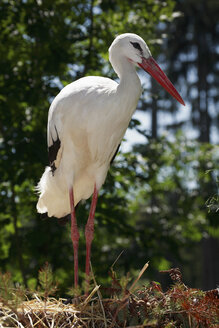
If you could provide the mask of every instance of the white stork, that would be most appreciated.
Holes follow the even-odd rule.
[[[98,193],[105,180],[111,162],[125,133],[138,102],[142,90],[140,80],[136,72],[136,66],[141,68],[147,72],[161,84],[176,100],[185,105],[180,95],[152,57],[149,48],[142,38],[135,34],[127,33],[116,37],[109,49],[109,59],[120,80],[119,83],[105,77],[90,76],[82,78],[64,87],[55,98],[50,106],[48,118],[48,149],[50,166],[46,168],[37,187],[40,194],[37,206],[38,213],[46,213],[50,217],[61,218],[71,213],[71,236],[74,252],[74,278],[75,288],[78,284],[78,249],[79,235],[74,207],[82,200],[88,199],[93,194],[89,217],[85,228],[86,246],[86,276],[89,277],[90,265],[90,254],[94,231],[94,219]]]

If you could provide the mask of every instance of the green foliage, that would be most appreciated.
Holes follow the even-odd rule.
[[[38,292],[41,296],[42,294],[44,298],[47,299],[47,297],[52,295],[56,293],[57,291],[57,283],[54,283],[54,280],[51,266],[50,266],[47,261],[43,268],[39,270],[38,278],[40,286],[40,290]]]
[[[78,286],[77,288],[73,287],[70,287],[67,292],[66,294],[69,296],[75,298],[73,297],[77,297],[81,295],[82,293],[82,289]]]
[[[6,273],[4,274],[0,273],[0,285],[1,287],[0,292],[1,292],[0,296],[1,298],[6,300],[7,301],[11,299],[12,297],[12,288],[13,284],[11,279],[11,275],[10,273]]]
[[[217,230],[218,222],[216,213],[208,213],[204,205],[209,196],[217,191],[216,172],[217,165],[215,158],[217,147],[186,139],[183,135],[179,135],[173,142],[162,136],[158,141],[152,140],[145,146],[135,147],[135,151],[122,157],[116,163],[116,175],[119,169],[122,177],[130,177],[126,179],[120,179],[118,187],[126,193],[128,184],[129,188],[128,194],[129,200],[130,223],[135,228],[135,239],[129,238],[127,259],[132,258],[132,268],[136,258],[136,265],[144,262],[145,258],[150,259],[152,267],[158,267],[165,258],[167,267],[171,262],[180,265],[176,259],[187,261],[192,254],[187,252],[186,257],[184,252],[191,247],[195,247],[203,237],[213,232],[214,237],[218,237]],[[215,167],[214,174],[204,174],[209,167]],[[196,257],[194,253],[193,264],[196,263]],[[215,228],[210,230],[211,225]],[[130,266],[126,265],[130,271]]]
[[[1,200],[0,207],[0,265],[3,270],[13,272],[14,281],[24,282],[25,286],[36,283],[36,270],[47,260],[53,264],[59,278],[64,284],[70,283],[73,272],[71,264],[72,260],[72,250],[68,231],[59,227],[54,220],[42,221],[37,214],[35,207],[37,198],[32,189],[39,179],[47,162],[46,135],[47,115],[50,102],[62,86],[86,74],[102,75],[106,73],[109,77],[114,74],[108,63],[108,47],[116,34],[129,31],[139,33],[150,42],[155,36],[155,26],[161,14],[171,17],[174,4],[171,0],[164,2],[159,0],[155,5],[153,1],[144,1],[130,5],[130,1],[79,1],[75,0],[67,1],[21,1],[5,0],[0,3],[0,24],[2,32],[0,36],[0,50],[1,54],[0,65],[0,174],[1,178],[0,187]],[[103,201],[101,213],[97,216],[97,220],[104,213],[104,217],[100,224],[103,232],[114,223],[126,212],[123,208],[124,204],[122,196],[118,196],[108,207],[109,201]],[[83,224],[87,215],[87,207],[79,210],[79,220]],[[139,20],[144,30],[140,31]],[[120,227],[124,226],[129,229],[127,225],[122,223]],[[109,187],[108,192],[112,191],[113,187]],[[85,243],[81,243],[82,250]],[[82,261],[85,256],[82,252]]]
[[[9,272],[5,273],[4,274],[0,272],[0,300],[1,306],[7,306],[15,311],[18,306],[26,299],[26,290],[23,286],[18,284],[15,287],[10,273]]]
[[[217,189],[217,193],[216,193],[212,196],[208,198],[206,202],[206,206],[208,207],[210,213],[211,212],[218,212],[219,210],[219,189],[218,187]],[[209,170],[205,173],[208,174],[214,174],[214,170]],[[219,187],[219,179],[217,175],[217,181],[216,179],[217,185]]]

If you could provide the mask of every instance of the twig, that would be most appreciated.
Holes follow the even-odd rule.
[[[120,311],[127,305],[127,301],[131,293],[131,292],[134,288],[137,283],[145,271],[148,267],[149,266],[149,262],[147,262],[141,270],[138,276],[133,283],[129,289],[127,294],[124,296],[122,300],[122,304],[118,307],[114,316],[113,321],[110,327],[111,328],[115,322],[117,316]]]
[[[97,291],[100,287],[100,285],[98,286],[97,284],[95,287],[88,296],[82,304],[82,308],[84,308],[88,303],[92,297]]]
[[[100,304],[102,311],[104,320],[104,324],[105,328],[107,328],[106,316],[105,313],[102,301],[102,296],[100,291],[98,288],[97,293],[98,297],[100,302]],[[97,286],[97,284],[93,271],[93,269],[90,261],[90,265],[92,277],[94,282],[95,286]]]
[[[122,250],[116,259],[111,266],[110,269],[113,270],[113,268],[116,263],[124,252],[124,250]]]
[[[141,270],[138,276],[133,283],[129,289],[130,294],[136,284],[139,280],[145,271],[148,267],[149,266],[149,262],[147,262]]]

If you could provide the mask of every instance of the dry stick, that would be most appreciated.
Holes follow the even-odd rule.
[[[110,327],[111,328],[112,328],[117,316],[119,312],[120,311],[125,307],[127,303],[125,301],[129,298],[129,294],[130,296],[132,289],[134,292],[134,288],[136,284],[139,280],[145,271],[148,267],[149,266],[149,262],[147,262],[141,270],[138,276],[135,280],[131,286],[129,290],[129,293],[123,297],[125,298],[122,299],[122,303],[123,303],[117,310],[114,316],[113,321]]]
[[[32,319],[30,314],[28,312],[27,315],[29,319],[31,326],[32,327],[34,327]]]
[[[125,328],[156,328],[157,326],[157,324],[141,324],[143,325],[133,326],[128,326]]]
[[[2,299],[1,298],[2,305],[6,307],[11,311],[17,316],[18,320],[20,320],[20,315],[16,308],[6,300]],[[28,327],[29,327],[29,323],[26,317],[22,317],[22,318],[27,326]]]
[[[141,270],[137,278],[133,283],[129,289],[129,292],[131,292],[134,287],[145,271],[148,267],[149,266],[149,262],[147,262]]]
[[[120,283],[116,280],[116,277],[115,272],[113,268],[114,266],[121,256],[123,254],[124,250],[122,250],[119,255],[118,255],[116,259],[113,263],[110,268],[111,272],[111,273],[110,275],[113,280],[113,281],[115,284],[116,285],[120,287],[118,288],[122,288]]]
[[[41,318],[36,314],[38,313],[34,313],[34,315],[38,320],[34,325],[34,327],[39,323],[43,325],[45,327],[47,327],[42,320],[45,319],[43,318],[45,317]]]
[[[88,296],[82,304],[82,308],[84,308],[90,300],[92,297],[100,287],[100,285],[98,286],[97,284],[95,287]]]
[[[93,328],[95,328],[93,317],[93,312],[94,314],[93,309],[93,301],[91,304],[91,310],[92,320],[92,324]]]
[[[98,288],[97,293],[97,294],[99,298],[101,308],[103,313],[104,323],[105,328],[107,328],[107,325],[105,312],[102,301],[102,296],[100,291]],[[95,286],[97,286],[97,283],[94,275],[92,265],[90,261],[90,265],[92,277],[94,282]]]
[[[112,270],[114,266],[124,252],[124,250],[121,251],[121,252],[113,263],[110,268]]]

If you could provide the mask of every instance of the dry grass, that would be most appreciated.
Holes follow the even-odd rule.
[[[37,297],[36,298],[22,303],[16,311],[14,311],[8,307],[2,306],[0,313],[0,326],[3,327],[42,327],[58,327],[62,328],[75,327],[104,327],[105,325],[103,315],[99,310],[99,306],[95,299],[88,305],[85,308],[83,302],[77,305],[69,304],[64,304],[62,299],[49,298],[45,301]],[[106,321],[107,326],[110,322]]]
[[[51,328],[56,327],[62,328],[79,327],[88,327],[97,328],[101,327],[105,328],[107,327],[118,327],[118,314],[128,303],[128,298],[126,295],[122,300],[111,298],[102,300],[97,294],[99,290],[99,286],[96,286],[87,298],[83,297],[79,297],[72,300],[72,303],[68,303],[66,299],[57,299],[49,297],[45,300],[36,295],[34,299],[28,300],[21,303],[17,309],[13,308],[10,304],[4,305],[0,303],[0,327],[18,327],[22,328],[31,327],[41,328],[42,327],[47,327]]]
[[[89,302],[88,300],[82,301],[78,299],[78,304],[65,304],[66,300],[62,299],[49,298],[46,300],[41,299],[36,295],[34,299],[23,302],[15,312],[10,307],[1,307],[0,316],[1,326],[4,327],[44,327],[58,327],[62,328],[75,327],[101,327],[108,326],[110,322],[109,320],[104,321],[103,313],[100,310],[100,306],[97,297],[91,297]]]

